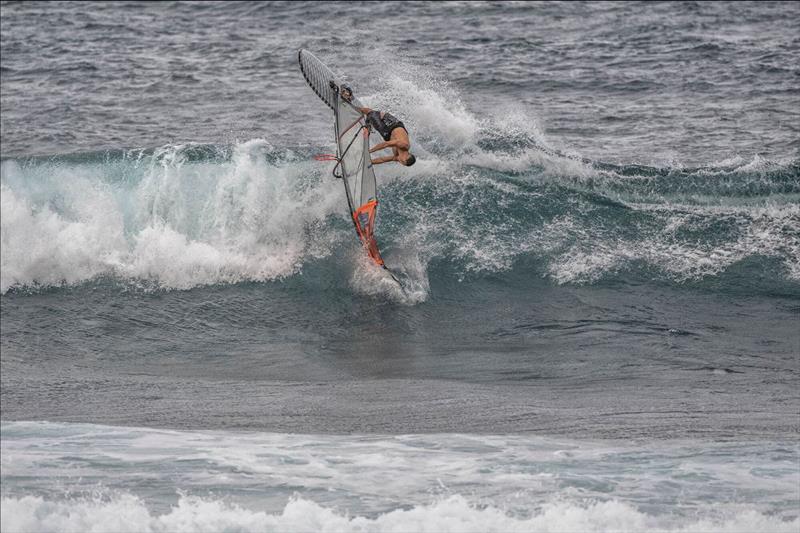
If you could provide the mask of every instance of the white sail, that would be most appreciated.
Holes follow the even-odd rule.
[[[300,50],[298,56],[301,70],[306,80],[314,91],[334,112],[338,163],[337,169],[344,183],[349,209],[358,234],[369,254],[378,265],[385,266],[374,238],[374,232],[378,201],[375,175],[369,152],[369,131],[365,121],[366,117],[358,109],[364,106],[354,96],[349,100],[343,99],[339,88],[343,86],[330,69],[312,54],[305,50]]]

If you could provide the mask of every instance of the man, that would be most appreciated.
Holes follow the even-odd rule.
[[[392,147],[393,155],[381,157],[372,160],[372,164],[379,164],[387,162],[396,161],[405,166],[412,166],[416,160],[415,156],[409,151],[410,147],[410,142],[408,133],[403,123],[392,115],[386,112],[375,111],[369,108],[364,107],[358,109],[367,117],[366,121],[370,125],[381,135],[385,142],[379,143],[370,149],[370,153]]]
[[[410,141],[405,125],[390,113],[375,111],[366,107],[358,108],[361,113],[366,115],[366,122],[371,126],[381,135],[385,142],[378,144],[370,149],[370,153],[392,147],[393,155],[381,157],[372,160],[372,164],[378,164],[395,161],[405,166],[412,166],[416,160],[415,156],[410,153]],[[352,103],[353,91],[348,85],[342,84],[341,88],[337,87],[334,81],[329,81],[330,87],[339,93],[343,100]]]

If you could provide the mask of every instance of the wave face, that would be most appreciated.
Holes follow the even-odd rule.
[[[385,169],[381,176],[378,236],[389,263],[404,276],[415,301],[427,299],[431,275],[461,280],[500,275],[519,268],[532,278],[545,278],[556,284],[589,284],[648,279],[675,284],[761,292],[797,292],[800,275],[800,173],[799,161],[775,162],[762,159],[728,161],[704,168],[662,168],[613,165],[575,159],[552,151],[527,132],[503,131],[500,126],[480,125],[468,144],[437,156],[429,155],[412,169]],[[146,288],[183,289],[223,283],[276,281],[302,275],[303,267],[322,261],[335,277],[351,279],[348,263],[358,265],[358,278],[391,290],[391,285],[361,262],[352,229],[348,225],[342,188],[306,149],[278,147],[268,139],[257,139],[231,146],[171,145],[161,149],[2,161],[2,271],[0,290],[33,289],[78,284],[103,277]]]
[[[665,532],[796,531],[798,490],[797,445],[666,443],[648,446],[485,435],[322,436],[256,433],[164,431],[91,425],[18,422],[3,424],[3,530],[10,532],[91,530],[153,532],[213,530],[252,531],[428,531],[479,532],[654,531]],[[35,489],[40,495],[19,495]],[[112,468],[116,476],[104,476]]]

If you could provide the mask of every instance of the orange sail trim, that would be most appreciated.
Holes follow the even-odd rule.
[[[384,262],[379,252],[377,243],[374,236],[374,230],[376,211],[378,203],[377,200],[371,200],[358,208],[352,214],[356,229],[361,240],[369,255],[376,264],[380,266],[384,266]]]

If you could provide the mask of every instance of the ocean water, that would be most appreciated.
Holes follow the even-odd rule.
[[[139,3],[1,3],[0,8],[0,331],[0,530],[9,531],[797,531],[800,525],[800,9],[796,3],[480,3]],[[331,113],[305,83],[296,62],[299,48],[308,48],[348,81],[365,104],[395,113],[409,128],[416,166],[376,166],[380,199],[376,238],[402,289],[366,259],[348,219],[343,187],[313,155],[333,150]]]

